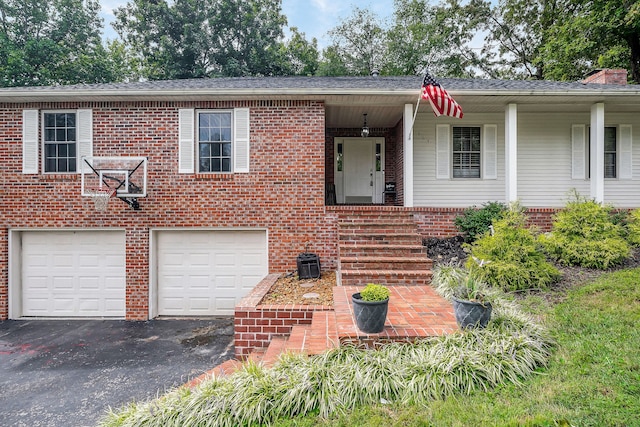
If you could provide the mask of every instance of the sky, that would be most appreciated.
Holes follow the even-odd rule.
[[[326,33],[339,24],[341,20],[349,17],[354,7],[366,8],[371,10],[382,19],[387,19],[391,17],[393,10],[393,0],[348,0],[344,1],[328,0],[282,0],[282,12],[287,18],[289,27],[297,27],[299,31],[305,33],[305,39],[310,40],[314,37],[318,40],[318,47],[321,49],[329,45],[330,41]],[[114,20],[113,9],[126,4],[127,0],[100,0],[102,9],[101,16],[105,21],[105,38],[114,39],[118,36],[109,23]]]

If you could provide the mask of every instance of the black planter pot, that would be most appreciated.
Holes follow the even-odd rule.
[[[479,327],[482,328],[486,327],[491,316],[492,310],[492,305],[488,302],[482,303],[465,300],[461,300],[454,298],[453,303],[454,311],[457,323],[461,329],[466,329]]]
[[[359,292],[352,295],[354,314],[358,328],[363,332],[368,333],[379,333],[383,331],[388,309],[389,298],[383,301],[363,301]]]

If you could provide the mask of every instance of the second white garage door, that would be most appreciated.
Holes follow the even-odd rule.
[[[233,230],[215,231],[162,231],[157,233],[158,291],[158,314],[168,316],[188,316],[231,315],[237,302],[243,297],[268,273],[267,240],[265,231],[237,231]]]

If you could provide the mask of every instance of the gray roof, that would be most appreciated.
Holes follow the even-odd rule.
[[[322,98],[323,95],[385,95],[417,93],[421,86],[422,76],[372,77],[259,77],[213,78],[94,84],[5,88],[0,89],[0,102],[14,102],[87,97],[132,98],[138,97],[185,96],[212,95],[277,97],[284,95]],[[438,80],[444,88],[452,94],[475,95],[510,95],[581,94],[640,95],[640,85],[616,85],[584,84],[580,82],[562,82],[531,80],[463,79],[451,78],[443,78]]]

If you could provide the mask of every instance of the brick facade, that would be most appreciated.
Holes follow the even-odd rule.
[[[325,165],[324,139],[325,128],[323,103],[312,101],[265,101],[149,102],[124,103],[88,102],[78,103],[0,104],[0,128],[4,129],[1,146],[3,202],[0,241],[0,320],[8,317],[8,229],[126,229],[126,319],[145,320],[149,312],[150,230],[157,228],[259,228],[268,230],[269,272],[293,271],[296,267],[296,257],[310,241],[309,249],[320,255],[325,269],[336,269],[337,242],[335,226],[325,217],[324,197]],[[119,200],[112,200],[106,213],[96,212],[90,199],[80,196],[80,174],[22,175],[22,109],[52,110],[90,108],[93,112],[93,156],[148,156],[148,197],[140,199],[141,210],[135,212]],[[250,107],[251,145],[250,174],[178,174],[178,112],[179,108],[226,109],[236,107]]]

